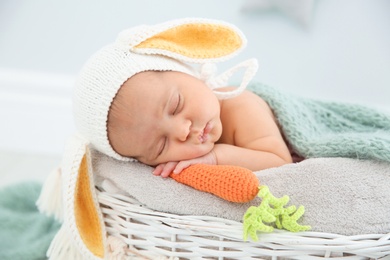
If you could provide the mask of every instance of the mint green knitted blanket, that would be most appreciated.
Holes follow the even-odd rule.
[[[390,113],[383,112],[361,105],[338,102],[329,102],[296,96],[262,84],[256,83],[247,88],[251,90],[263,98],[271,107],[281,127],[283,133],[292,147],[297,153],[305,158],[330,157],[344,157],[362,159],[373,159],[386,161],[390,161]]]
[[[0,189],[0,260],[40,260],[46,259],[46,252],[53,238],[60,226],[54,219],[41,214],[38,210],[35,204],[41,190],[41,184],[33,182],[26,182],[8,186]]]

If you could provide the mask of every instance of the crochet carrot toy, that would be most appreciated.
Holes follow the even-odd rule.
[[[209,192],[226,200],[233,202],[247,202],[255,198],[259,191],[259,181],[253,172],[245,168],[236,166],[226,165],[216,165],[196,164],[198,165],[193,165],[184,170],[179,174],[173,173],[169,176],[178,182],[185,184],[201,191]]]
[[[267,186],[259,186],[259,181],[253,172],[245,168],[228,165],[212,165],[199,164],[190,166],[179,174],[170,173],[170,177],[181,183],[185,184],[201,191],[205,191],[232,202],[247,202],[253,199],[257,196],[261,198],[261,203],[258,207],[253,206],[249,207],[243,217],[243,237],[246,241],[249,235],[254,242],[258,240],[257,232],[273,232],[274,226],[279,229],[285,229],[292,232],[306,231],[312,228],[307,225],[301,225],[297,222],[304,213],[305,210],[303,206],[297,207],[293,205],[286,208],[290,198],[286,195],[281,198],[277,198],[272,195]]]

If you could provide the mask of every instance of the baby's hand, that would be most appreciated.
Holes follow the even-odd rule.
[[[164,178],[168,177],[171,172],[175,169],[179,162],[166,162],[168,163],[164,163],[160,164],[154,169],[153,174],[157,176],[160,176]]]
[[[216,165],[217,161],[215,153],[212,150],[211,152],[203,156],[192,159],[182,161],[178,162],[171,162],[160,164],[157,166],[153,172],[154,175],[164,177],[164,178],[169,176],[172,172],[176,174],[178,174],[183,170],[192,165],[197,164],[205,164]]]

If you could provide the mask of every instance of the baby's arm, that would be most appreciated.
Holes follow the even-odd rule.
[[[154,173],[163,177],[167,177],[171,172],[178,173],[189,166],[200,163],[205,164],[234,165],[244,167],[254,171],[283,165],[292,161],[289,149],[284,141],[270,108],[261,98],[250,92],[247,91],[236,98],[223,101],[221,108],[221,118],[224,130],[221,138],[210,153],[200,157],[188,160],[177,162],[171,162],[160,165],[155,169]]]
[[[211,152],[205,155],[200,157],[187,160],[179,161],[173,161],[161,164],[160,164],[154,169],[153,174],[159,176],[163,177],[167,177],[173,172],[174,174],[178,174],[178,173],[192,165],[200,164],[217,165],[216,155],[215,155],[214,151],[211,151]]]
[[[267,103],[262,99],[250,91],[246,91],[236,98],[223,101],[221,108],[221,117],[223,128],[223,133],[221,138],[214,148],[218,164],[232,164],[248,168],[253,171],[280,166],[284,164],[292,162],[291,154],[284,140],[271,110]]]
[[[281,166],[287,163],[291,163],[292,161],[288,156],[282,157],[276,153],[272,151],[264,151],[253,149],[236,146],[227,144],[217,144],[214,149],[218,162],[218,164],[224,165],[225,164],[230,164],[244,167],[249,169],[253,171],[261,170],[274,167]],[[257,142],[262,142],[261,138]],[[275,141],[275,146],[279,145]]]
[[[168,177],[172,172],[177,174],[191,165],[201,164],[218,165],[232,165],[244,167],[250,170],[255,171],[278,166],[291,162],[276,155],[269,152],[259,151],[227,144],[216,144],[212,152],[200,157],[188,160],[177,162],[170,162],[158,165],[155,169],[153,173],[162,177]]]

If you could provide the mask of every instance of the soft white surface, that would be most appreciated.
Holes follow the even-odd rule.
[[[17,182],[30,181],[37,181],[42,183],[46,178],[50,172],[57,168],[60,164],[61,160],[60,156],[51,155],[51,154],[28,153],[11,151],[0,151],[0,188],[9,185],[13,184]]]
[[[256,79],[265,83],[308,96],[357,102],[390,108],[390,47],[390,0],[314,0],[311,24],[305,27],[278,10],[265,12],[242,12],[246,1],[206,0],[191,1],[173,0],[162,1],[158,0],[139,1],[117,0],[75,0],[61,1],[39,0],[1,0],[0,5],[0,118],[3,122],[0,131],[0,149],[60,155],[66,138],[74,131],[70,104],[71,90],[74,78],[84,62],[93,52],[114,39],[119,30],[142,23],[157,23],[170,19],[193,16],[220,19],[236,24],[248,37],[248,46],[241,55],[220,66],[221,71],[240,61],[252,57],[259,58],[260,69]]]

